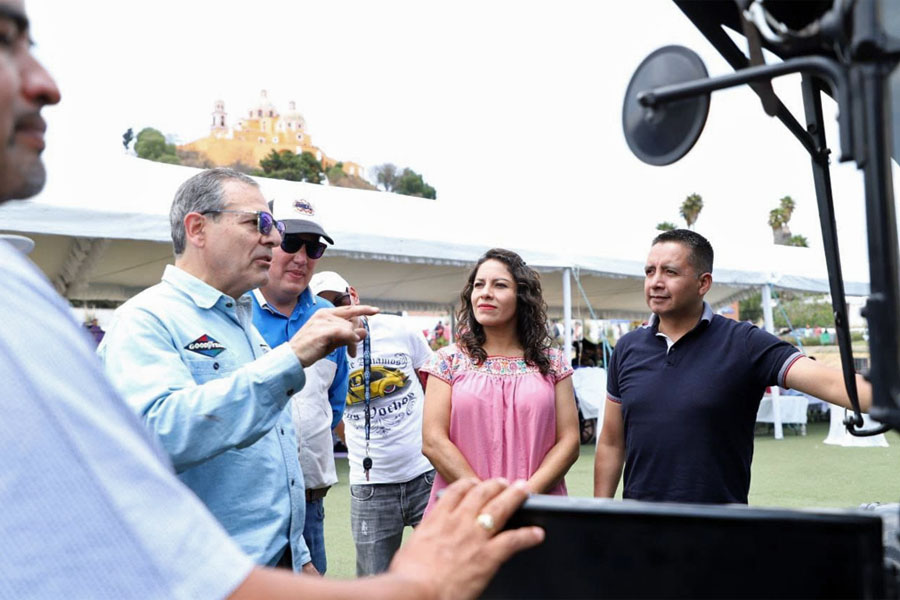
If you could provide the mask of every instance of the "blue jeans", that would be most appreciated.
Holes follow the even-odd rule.
[[[327,567],[327,562],[325,549],[324,530],[324,499],[320,499],[310,502],[306,502],[306,515],[304,527],[303,536],[311,555],[312,563],[320,574],[324,575]]]
[[[418,526],[428,502],[436,471],[431,470],[407,482],[395,484],[354,484],[350,486],[351,500],[351,527],[357,555],[357,575],[362,576],[378,574],[386,571],[396,551],[400,547],[405,526]]]

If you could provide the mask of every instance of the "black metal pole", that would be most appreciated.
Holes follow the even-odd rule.
[[[873,385],[873,404],[870,414],[876,420],[900,429],[900,413],[897,409],[900,398],[900,320],[900,300],[898,296],[898,246],[896,212],[893,194],[891,167],[891,129],[893,124],[886,80],[890,71],[896,64],[873,63],[854,67],[860,71],[862,88],[857,107],[863,113],[862,140],[867,149],[866,158],[861,166],[864,172],[870,275],[870,296],[864,310],[869,323],[871,359],[870,378]]]
[[[812,136],[816,144],[816,152],[811,154],[811,161],[826,260],[835,325],[840,352],[845,386],[853,408],[853,427],[848,426],[849,433],[856,433],[855,427],[861,427],[863,423],[859,405],[850,335],[834,209],[833,196],[830,176],[829,159],[822,110],[820,81],[812,76],[805,74],[802,77],[802,94],[808,133]]]

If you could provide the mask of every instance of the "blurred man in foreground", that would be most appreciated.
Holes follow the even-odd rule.
[[[544,533],[536,527],[494,534],[527,495],[522,485],[467,481],[454,486],[397,556],[388,575],[359,582],[333,582],[255,566],[191,492],[174,475],[168,458],[104,377],[86,334],[73,318],[69,307],[34,266],[8,244],[0,241],[0,310],[11,317],[0,331],[0,380],[5,388],[0,397],[0,455],[4,460],[0,484],[0,556],[0,597],[57,598],[359,598],[464,598],[478,595],[502,561],[518,550],[541,542]],[[42,107],[58,103],[60,96],[52,77],[31,57],[28,21],[21,0],[0,1],[0,119],[0,202],[32,196],[44,184]],[[351,326],[350,317],[377,312],[369,307],[347,307],[324,312],[297,334],[312,356],[321,356],[339,345],[355,346],[364,334]]]

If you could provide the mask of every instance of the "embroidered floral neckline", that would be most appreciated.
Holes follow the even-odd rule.
[[[528,365],[524,357],[488,356],[480,366],[469,360],[470,366],[473,371],[489,373],[495,375],[512,375],[528,373],[539,372],[538,366]]]

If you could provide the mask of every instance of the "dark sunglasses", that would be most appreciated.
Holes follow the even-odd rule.
[[[351,304],[351,296],[348,292],[343,294],[339,295],[331,302],[335,307],[350,306]]]
[[[276,221],[271,213],[263,211],[254,211],[226,210],[210,210],[202,212],[203,215],[214,213],[227,213],[255,215],[256,219],[255,224],[259,233],[264,236],[268,236],[274,227],[278,232],[280,236],[284,237],[285,225],[280,221]]]
[[[296,253],[305,245],[307,257],[311,259],[318,259],[322,257],[327,246],[324,242],[305,239],[301,238],[298,234],[285,234],[282,239],[281,248],[284,252],[291,254]]]

